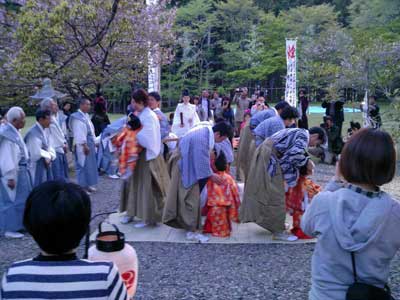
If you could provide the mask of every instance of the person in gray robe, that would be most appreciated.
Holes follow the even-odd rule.
[[[32,182],[28,166],[29,158],[29,154],[23,139],[19,131],[25,126],[25,114],[21,107],[12,107],[8,112],[6,116],[7,123],[0,126],[0,233],[10,238],[22,238],[24,235],[18,231],[23,229],[23,216],[26,200],[32,188]]]
[[[88,113],[90,110],[91,104],[90,100],[84,98],[79,101],[79,110],[71,115],[69,120],[73,135],[75,147],[74,152],[75,163],[77,180],[78,184],[85,188],[88,193],[95,192],[96,190],[95,186],[98,182],[98,173],[95,142],[96,138],[94,128]]]
[[[68,181],[69,177],[69,173],[68,162],[66,154],[68,150],[68,146],[67,141],[64,130],[63,130],[65,119],[58,114],[59,110],[57,102],[51,98],[45,98],[40,104],[41,110],[49,110],[51,113],[51,120],[50,125],[48,130],[49,134],[49,143],[51,147],[55,150],[56,156],[55,160],[51,164],[52,173],[55,180]]]
[[[292,126],[296,121],[299,115],[297,109],[293,107],[289,106],[284,108],[280,115],[267,119],[259,124],[253,131],[255,138],[255,142],[257,148],[263,141],[277,132],[285,128]]]
[[[203,123],[193,128],[185,135],[181,139],[179,143],[179,148],[171,155],[169,169],[171,180],[167,195],[167,198],[163,214],[163,223],[169,226],[177,228],[182,228],[187,230],[187,239],[203,242],[207,242],[209,238],[197,232],[201,229],[201,204],[200,195],[208,180],[210,179],[218,184],[222,184],[221,178],[212,171],[210,164],[210,153],[213,149],[215,144],[224,141],[227,137],[232,135],[232,127],[224,122],[221,122],[212,127],[208,124]]]
[[[24,139],[30,155],[30,171],[32,176],[33,186],[35,187],[46,181],[53,180],[53,176],[51,164],[56,158],[56,154],[54,150],[50,145],[48,128],[49,128],[51,121],[51,112],[48,110],[38,110],[36,113],[36,124],[32,126],[26,134]]]
[[[307,169],[312,169],[314,164],[306,153],[307,147],[322,144],[326,139],[324,130],[318,127],[313,127],[308,131],[304,129],[294,128],[283,129],[264,141],[256,150],[251,162],[249,173],[249,180],[247,180],[244,190],[243,199],[240,209],[240,221],[244,223],[249,222],[254,222],[260,226],[270,231],[275,239],[287,241],[294,241],[298,237],[288,234],[285,230],[285,218],[286,214],[285,197],[285,187],[294,187],[297,183],[299,176],[300,167],[307,166]]]

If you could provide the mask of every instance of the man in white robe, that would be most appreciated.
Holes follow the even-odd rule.
[[[70,127],[72,130],[75,147],[75,158],[76,172],[78,184],[85,188],[88,193],[95,192],[96,190],[95,186],[98,182],[98,174],[95,143],[96,138],[93,124],[88,113],[90,112],[91,102],[87,99],[81,99],[79,103],[79,110],[70,116]]]
[[[56,180],[67,181],[69,177],[68,172],[68,163],[67,159],[66,154],[68,150],[67,142],[65,134],[63,130],[63,123],[59,120],[61,120],[58,113],[59,110],[57,102],[51,98],[46,98],[41,102],[40,106],[42,110],[49,110],[51,113],[51,122],[48,130],[49,134],[49,143],[51,148],[55,150],[56,154],[56,159],[52,163],[51,167],[52,167],[53,178]]]
[[[49,137],[49,128],[51,120],[51,113],[47,110],[38,110],[36,113],[36,123],[29,130],[25,136],[25,142],[30,155],[30,171],[34,188],[42,183],[53,179],[51,164],[54,159],[55,161],[56,155],[55,150],[50,146]]]
[[[27,166],[29,157],[28,151],[19,130],[25,126],[25,114],[21,107],[12,107],[8,112],[6,116],[7,123],[0,126],[0,233],[4,233],[6,237],[13,238],[22,238],[24,235],[17,231],[23,229],[22,220],[25,206],[25,202],[32,188],[30,174]]]
[[[173,122],[171,130],[176,136],[181,137],[185,135],[190,129],[200,122],[199,116],[196,111],[196,106],[189,103],[190,99],[189,92],[185,90],[182,96],[182,103],[179,103],[175,111],[174,116]]]

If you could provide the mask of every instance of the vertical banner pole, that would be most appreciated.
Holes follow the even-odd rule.
[[[159,59],[159,51],[157,45],[155,47],[148,52],[148,91],[151,92],[155,91],[156,92],[160,92],[161,86],[161,69]],[[155,5],[157,4],[157,0],[146,0],[146,5],[149,6]]]
[[[287,70],[286,82],[285,93],[285,100],[293,107],[297,107],[297,65],[297,39],[286,39],[286,48]]]

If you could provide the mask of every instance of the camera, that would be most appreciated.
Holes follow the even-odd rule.
[[[241,93],[244,91],[240,88],[238,88],[234,91],[237,93]]]

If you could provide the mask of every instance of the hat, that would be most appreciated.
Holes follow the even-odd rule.
[[[182,97],[186,96],[190,96],[189,91],[186,89],[185,88],[182,92]]]

